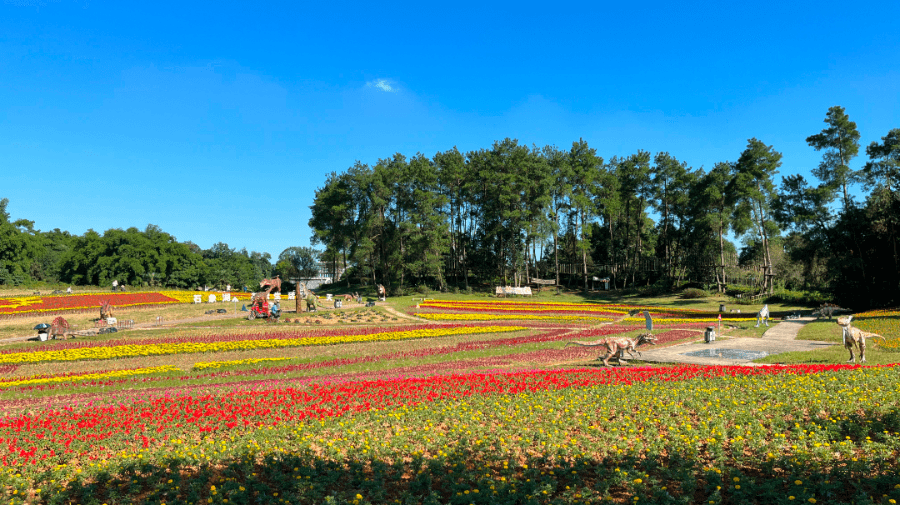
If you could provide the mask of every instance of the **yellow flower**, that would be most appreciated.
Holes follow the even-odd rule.
[[[179,368],[169,365],[164,366],[105,372],[51,377],[35,377],[6,381],[0,381],[0,389],[10,387],[25,385],[43,384],[92,380],[113,378],[166,372],[171,371],[178,371]]]
[[[430,338],[445,336],[518,331],[526,328],[518,326],[467,326],[452,328],[435,328],[400,331],[391,331],[372,334],[324,336],[275,339],[225,341],[202,343],[171,343],[80,348],[55,351],[18,352],[0,355],[0,363],[22,364],[49,361],[75,361],[89,359],[108,359],[189,353],[235,351],[349,343]]]

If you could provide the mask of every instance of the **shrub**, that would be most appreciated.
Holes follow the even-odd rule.
[[[710,296],[707,292],[701,289],[695,288],[687,288],[682,293],[681,298],[686,299],[695,299],[704,298]]]
[[[395,286],[387,289],[389,296],[399,297],[406,296],[410,293],[410,288],[403,286]]]
[[[816,291],[788,290],[788,289],[779,288],[775,290],[774,295],[769,297],[767,301],[776,302],[800,304],[813,305],[820,305],[820,304],[833,301],[831,297],[823,293]]]

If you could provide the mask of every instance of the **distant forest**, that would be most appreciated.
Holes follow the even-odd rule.
[[[604,160],[583,140],[574,142],[569,150],[523,145],[512,139],[495,142],[491,148],[461,153],[456,148],[427,157],[420,153],[408,158],[399,153],[370,165],[358,162],[342,173],[332,173],[316,192],[309,227],[314,231],[313,242],[325,246],[324,258],[337,268],[348,267],[343,279],[349,283],[381,283],[397,294],[422,286],[441,290],[500,285],[524,285],[537,278],[588,290],[595,278],[609,278],[613,289],[626,288],[668,290],[693,282],[721,292],[737,290],[770,296],[780,291],[814,292],[852,308],[900,304],[900,188],[900,128],[865,147],[866,163],[857,171],[848,167],[860,150],[860,134],[841,106],[828,109],[824,129],[805,138],[810,147],[822,153],[821,163],[812,170],[814,182],[793,174],[776,179],[782,156],[775,148],[753,137],[734,161],[721,161],[708,170],[693,169],[667,152],[644,152]],[[855,198],[849,188],[856,183],[866,190]],[[739,237],[740,248],[726,240],[727,236]]]
[[[47,232],[35,230],[33,221],[22,219],[12,221],[7,209],[8,198],[0,200],[0,285],[15,286],[37,283],[110,286],[113,280],[131,286],[195,289],[205,287],[223,289],[229,284],[236,290],[247,286],[252,290],[264,278],[280,274],[284,279],[313,276],[318,270],[318,252],[311,248],[291,247],[282,252],[273,264],[271,254],[232,249],[226,243],[218,243],[205,250],[191,242],[180,242],[154,225],[149,225],[142,231],[135,228],[106,230],[102,235],[91,229],[80,237],[58,229]]]
[[[346,285],[383,283],[393,295],[413,290],[462,290],[507,285],[526,285],[537,279],[584,290],[607,278],[611,289],[635,289],[665,292],[691,284],[721,292],[772,295],[801,292],[854,308],[900,305],[900,129],[894,129],[865,148],[866,161],[858,171],[848,167],[860,153],[860,134],[841,106],[828,109],[824,129],[805,138],[811,149],[822,152],[821,163],[812,170],[813,182],[794,174],[776,180],[782,157],[775,147],[753,138],[735,160],[716,163],[710,170],[693,169],[667,152],[644,152],[604,160],[582,139],[566,149],[522,145],[510,139],[495,142],[491,148],[461,153],[456,148],[427,157],[420,153],[408,158],[398,153],[371,166],[358,162],[343,173],[332,173],[316,192],[309,224],[313,243],[324,246],[323,253],[307,247],[289,247],[274,260],[269,254],[236,250],[221,242],[206,250],[190,242],[179,242],[156,226],[87,232],[80,237],[58,229],[42,233],[28,219],[13,220],[6,210],[8,199],[0,200],[0,285],[26,285],[37,282],[105,286],[115,279],[128,285],[187,288],[255,285],[262,278],[277,275],[287,278],[312,276],[324,260]],[[857,183],[865,192],[854,196],[849,188]],[[726,240],[738,236],[739,245]]]

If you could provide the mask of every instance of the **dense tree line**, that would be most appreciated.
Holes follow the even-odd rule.
[[[181,288],[213,287],[222,288],[229,285],[236,289],[256,286],[261,279],[279,274],[285,279],[314,276],[318,267],[318,252],[311,248],[297,247],[287,248],[277,259],[273,266],[271,254],[232,249],[225,243],[217,243],[205,250],[190,242],[180,242],[154,225],[149,225],[142,231],[135,228],[106,230],[102,235],[91,229],[79,236],[57,229],[46,233],[34,229],[34,222],[23,219],[12,221],[6,209],[9,200],[0,201],[0,285],[19,285],[39,282],[58,284],[109,286],[114,280],[126,285]]]
[[[827,292],[840,300],[853,300],[858,306],[900,303],[900,251],[898,247],[900,228],[900,128],[865,148],[869,159],[861,170],[850,170],[849,163],[858,154],[860,134],[841,106],[827,111],[826,128],[806,139],[811,148],[824,152],[821,164],[812,172],[817,180],[812,182],[799,175],[786,175],[777,181],[782,154],[754,137],[734,161],[721,161],[708,170],[694,169],[667,152],[653,154],[645,151],[605,160],[582,139],[567,149],[523,145],[513,138],[495,142],[491,148],[462,153],[455,148],[429,157],[419,153],[409,159],[399,153],[370,165],[358,162],[343,173],[332,173],[315,195],[310,222],[314,242],[325,246],[324,255],[337,267],[348,266],[347,282],[383,283],[397,292],[421,283],[442,290],[451,287],[466,288],[471,283],[500,285],[523,284],[534,278],[548,278],[587,289],[593,276],[610,277],[614,287],[679,284],[688,280],[713,284],[722,292],[746,275],[761,293],[773,293],[776,287]],[[858,202],[849,191],[851,183],[863,184],[867,194]],[[726,239],[727,235],[740,238],[740,250]]]

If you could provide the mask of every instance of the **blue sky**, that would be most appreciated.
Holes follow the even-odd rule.
[[[190,240],[207,249],[216,242],[277,255],[288,246],[309,245],[309,205],[328,173],[344,171],[357,160],[371,164],[394,153],[431,155],[456,146],[463,152],[487,147],[506,136],[526,144],[568,146],[582,137],[605,159],[643,151],[666,151],[695,168],[737,158],[752,136],[784,153],[781,175],[808,173],[822,158],[804,140],[822,129],[827,108],[841,104],[859,128],[863,149],[850,168],[865,164],[864,147],[900,124],[900,2],[697,2],[485,3],[345,3],[336,5],[164,2],[137,5],[127,2],[0,0],[0,198],[8,198],[11,217],[31,219],[39,230],[64,229],[74,233],[155,224],[182,241]]]

